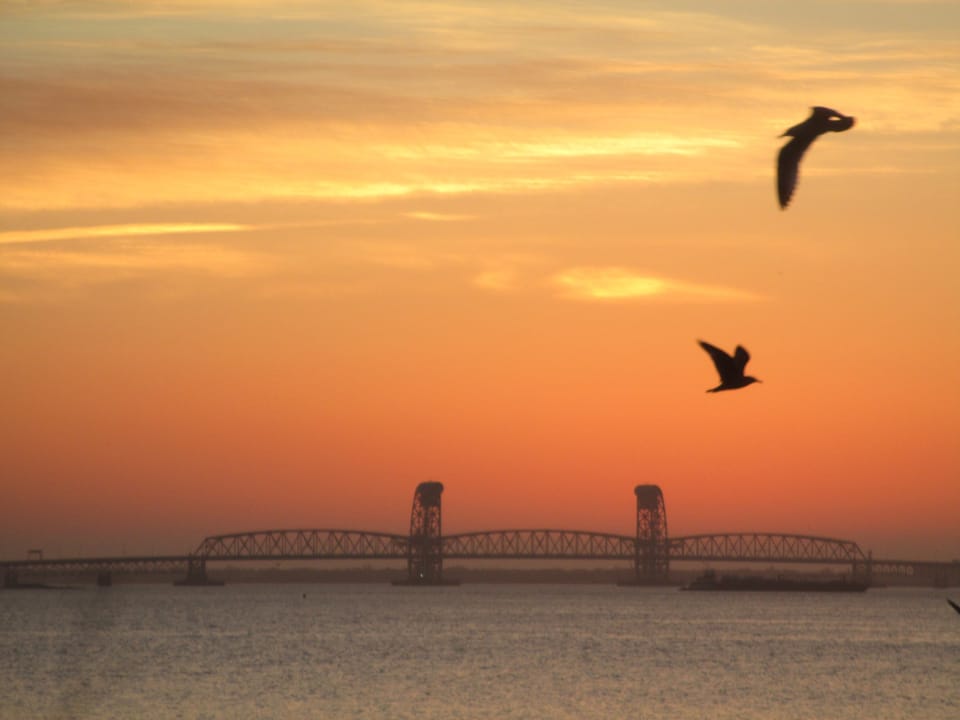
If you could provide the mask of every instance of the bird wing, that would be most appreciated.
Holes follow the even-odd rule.
[[[960,605],[959,605],[948,598],[947,597],[947,601],[959,614],[960,612]]]
[[[750,358],[748,351],[742,346],[738,345],[735,351],[734,358],[733,358],[739,369],[740,373],[743,373],[744,369]]]
[[[734,359],[724,351],[712,345],[701,340],[698,344],[710,355],[722,382],[740,375],[740,373],[737,368]]]
[[[779,153],[777,167],[777,185],[779,201],[781,208],[786,208],[794,192],[798,179],[800,160],[812,142],[814,137],[794,137],[782,147]]]

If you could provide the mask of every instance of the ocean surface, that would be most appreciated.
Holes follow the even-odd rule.
[[[439,588],[407,588],[376,584],[238,585],[204,588],[138,584],[76,590],[0,590],[0,719],[91,718],[363,718],[618,719],[865,719],[957,720],[960,716],[960,616],[944,602],[957,589],[873,589],[864,594],[748,593],[685,593],[673,588],[625,588],[595,585],[468,585]]]

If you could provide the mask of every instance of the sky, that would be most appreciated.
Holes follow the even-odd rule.
[[[47,556],[188,552],[209,534],[278,528],[330,528],[406,532],[414,488],[425,479],[443,482],[443,532],[554,527],[633,534],[636,484],[657,483],[665,495],[669,533],[783,532],[852,539],[879,558],[960,559],[960,211],[960,5],[954,2],[819,0],[514,2],[234,0],[1,0],[0,25],[0,558],[17,559],[40,547]],[[797,191],[787,211],[776,202],[774,166],[782,135],[816,104],[857,117],[853,130],[820,137],[804,159]],[[752,353],[748,371],[763,382],[734,392],[707,394],[718,378],[698,339]]]

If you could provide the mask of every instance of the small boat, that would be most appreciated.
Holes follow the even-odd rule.
[[[863,592],[870,586],[865,582],[848,580],[845,578],[820,581],[816,580],[776,577],[726,575],[719,577],[711,569],[680,589],[694,591],[763,591],[786,592]]]

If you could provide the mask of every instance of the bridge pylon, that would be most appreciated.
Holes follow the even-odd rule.
[[[635,576],[637,584],[657,584],[667,581],[669,573],[669,544],[667,526],[667,519],[663,495],[658,485],[643,484],[635,486],[636,506],[636,550],[634,560]]]
[[[187,564],[187,574],[185,578],[174,582],[175,586],[223,586],[225,581],[217,580],[208,577],[206,567],[206,558],[203,556],[193,555],[189,557]]]
[[[441,495],[444,487],[441,482],[430,481],[421,483],[416,487],[411,514],[408,554],[408,573],[406,579],[395,584],[412,585],[442,585],[457,584],[444,581],[442,569],[442,534]]]

